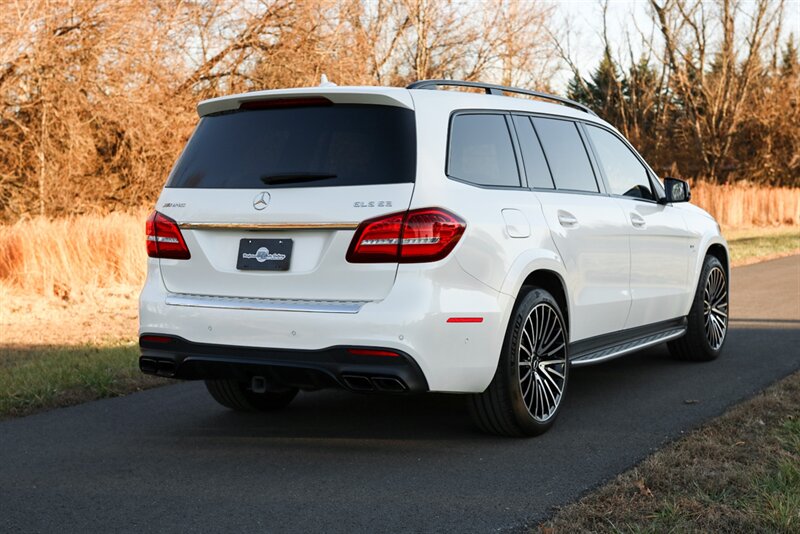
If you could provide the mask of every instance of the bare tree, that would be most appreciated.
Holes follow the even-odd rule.
[[[735,132],[746,116],[746,106],[752,93],[754,81],[763,67],[763,55],[770,35],[778,30],[783,8],[767,0],[756,0],[750,3],[751,13],[743,13],[741,4],[734,0],[717,0],[713,5],[699,0],[667,0],[661,3],[656,0],[649,0],[653,15],[663,38],[663,61],[669,70],[670,88],[680,103],[685,125],[690,129],[699,148],[706,176],[713,180],[718,179],[728,162]],[[747,19],[743,38],[737,30],[736,20]],[[714,40],[719,35],[719,45],[714,48]]]

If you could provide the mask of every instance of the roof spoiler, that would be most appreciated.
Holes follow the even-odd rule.
[[[362,104],[385,105],[414,109],[413,101],[409,93],[403,89],[395,88],[359,87],[314,87],[312,88],[299,88],[282,90],[262,91],[219,97],[200,102],[197,106],[198,115],[202,117],[213,114],[227,111],[238,110],[243,104],[254,101],[285,100],[296,98],[306,98],[322,97],[336,104]]]

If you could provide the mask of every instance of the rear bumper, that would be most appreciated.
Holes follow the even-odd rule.
[[[315,353],[322,360],[332,358],[332,366],[321,366],[315,357],[311,367],[339,380],[336,365],[353,362],[339,360],[341,356],[334,353],[337,347],[379,347],[401,353],[418,367],[428,390],[434,392],[474,393],[484,391],[494,375],[514,298],[498,292],[464,272],[458,264],[449,258],[434,266],[427,264],[400,265],[392,290],[383,300],[359,303],[358,310],[293,311],[272,303],[262,308],[252,304],[221,307],[207,302],[174,303],[176,294],[167,291],[161,279],[157,260],[151,259],[146,283],[140,297],[140,335],[148,334],[177,337],[197,345],[230,347],[236,357],[238,348],[255,348],[269,363],[276,353],[283,363]],[[482,322],[447,322],[452,317],[480,317]],[[409,390],[423,382],[409,378]],[[308,368],[308,362],[301,359],[296,367]],[[376,358],[375,365],[394,365],[383,361]]]
[[[428,384],[420,368],[410,356],[396,350],[380,349],[396,356],[354,354],[348,349],[364,349],[364,347],[332,347],[320,350],[294,350],[220,345],[191,342],[179,337],[161,336],[158,342],[148,341],[146,333],[140,341],[141,356],[139,360],[140,369],[145,373],[181,379],[215,379],[226,378],[249,382],[255,377],[263,377],[267,383],[310,389],[337,387],[363,392],[380,392],[403,393],[428,391]]]

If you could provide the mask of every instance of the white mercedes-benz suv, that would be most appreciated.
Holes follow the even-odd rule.
[[[147,223],[148,276],[140,298],[140,370],[178,379],[202,379],[216,401],[234,410],[270,410],[286,406],[299,392],[337,387],[360,393],[450,392],[468,394],[470,412],[482,431],[511,436],[537,435],[551,426],[563,403],[572,367],[600,362],[667,341],[672,355],[685,360],[712,360],[720,354],[728,330],[728,247],[711,215],[689,204],[689,185],[671,177],[662,182],[620,133],[580,104],[556,96],[487,84],[432,79],[403,87],[319,87],[256,92],[213,99],[199,103],[199,124],[172,171]]]

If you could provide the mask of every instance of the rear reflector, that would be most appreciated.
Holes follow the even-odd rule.
[[[389,351],[368,349],[358,349],[352,348],[347,351],[353,355],[366,356],[394,357],[399,357],[399,353]]]
[[[146,221],[147,251],[149,257],[175,259],[190,259],[190,253],[186,245],[176,221],[157,211],[153,211]]]
[[[283,98],[273,99],[251,100],[241,102],[238,109],[245,110],[253,110],[298,107],[325,106],[333,105],[333,102],[326,98],[320,97],[309,97],[305,98]]]
[[[157,343],[161,344],[170,343],[175,340],[173,338],[165,336],[149,335],[145,335],[140,337],[140,343],[144,342],[149,343]]]
[[[484,318],[480,317],[451,317],[447,319],[447,323],[482,323]]]
[[[380,263],[385,262],[416,263],[437,261],[447,256],[454,248],[465,231],[466,225],[459,217],[445,210],[437,208],[415,209],[407,212],[390,214],[361,222],[350,245],[346,258],[349,263]]]

